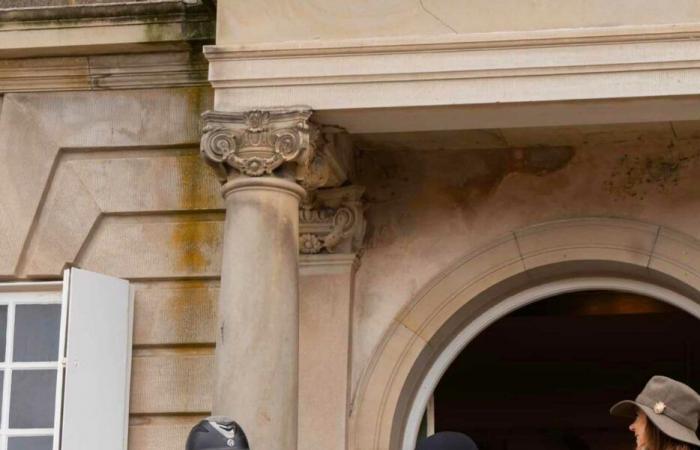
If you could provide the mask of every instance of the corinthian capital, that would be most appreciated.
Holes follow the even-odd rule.
[[[310,121],[312,112],[308,110],[280,110],[276,111],[251,111],[240,113],[227,113],[210,111],[203,114],[204,125],[201,143],[201,153],[206,162],[214,168],[222,182],[238,174],[254,177],[278,174],[283,171],[292,173],[295,179],[308,191],[321,187],[338,186],[346,180],[351,166],[352,152],[349,140],[332,130],[326,130]]]

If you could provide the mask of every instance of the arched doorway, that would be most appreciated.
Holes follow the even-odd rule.
[[[498,320],[470,342],[452,363],[436,387],[430,412],[435,431],[450,430],[465,432],[474,438],[482,450],[584,450],[588,449],[607,450],[629,447],[633,441],[623,422],[608,415],[607,410],[615,402],[624,398],[633,398],[648,379],[655,374],[664,374],[698,387],[700,376],[700,328],[697,318],[671,305],[643,295],[612,291],[581,291],[551,297],[521,308]]]
[[[522,229],[469,253],[434,279],[394,318],[364,371],[353,398],[353,408],[350,415],[349,449],[354,450],[412,450],[429,400],[442,376],[468,343],[495,322],[516,310],[541,300],[572,292],[603,290],[643,295],[676,307],[700,319],[700,242],[690,236],[652,224],[622,219],[600,218],[582,218],[545,223]]]
[[[635,295],[662,302],[682,314],[688,315],[693,320],[700,320],[700,305],[690,298],[677,292],[652,283],[634,279],[608,276],[604,277],[569,278],[548,282],[507,297],[500,302],[477,315],[476,320],[472,320],[450,341],[433,361],[420,382],[408,413],[400,448],[404,450],[413,450],[428,402],[443,376],[466,347],[490,327],[518,310],[548,299],[555,303],[570,294],[591,291],[607,291]],[[632,391],[639,389],[639,381],[631,387]],[[608,413],[603,409],[602,416]]]

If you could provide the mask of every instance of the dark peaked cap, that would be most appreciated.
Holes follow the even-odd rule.
[[[478,450],[478,448],[472,439],[464,434],[456,432],[444,431],[446,432],[439,432],[419,442],[415,450]]]

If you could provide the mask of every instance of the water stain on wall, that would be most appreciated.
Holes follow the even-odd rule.
[[[211,249],[216,247],[221,240],[221,236],[216,232],[220,229],[211,225],[211,218],[188,215],[182,217],[180,223],[174,228],[171,238],[171,243],[177,254],[176,268],[181,271],[194,274],[204,272],[211,264]],[[198,210],[205,214],[211,211],[213,204],[211,182],[214,176],[202,161],[197,154],[178,156],[176,166],[179,173],[179,181],[180,205],[183,211]]]
[[[367,186],[368,213],[370,228],[368,232],[368,246],[388,245],[401,233],[411,232],[420,226],[419,222],[430,218],[428,211],[437,208],[468,216],[493,193],[508,175],[519,173],[541,177],[561,169],[569,163],[575,154],[574,148],[569,146],[539,147],[421,151],[417,150],[376,149],[360,150],[356,154],[358,183]]]

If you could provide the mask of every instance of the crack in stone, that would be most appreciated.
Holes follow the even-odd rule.
[[[436,20],[456,34],[458,33],[457,31],[425,7],[423,0],[419,0],[419,4],[420,4],[422,10],[431,16]]]

